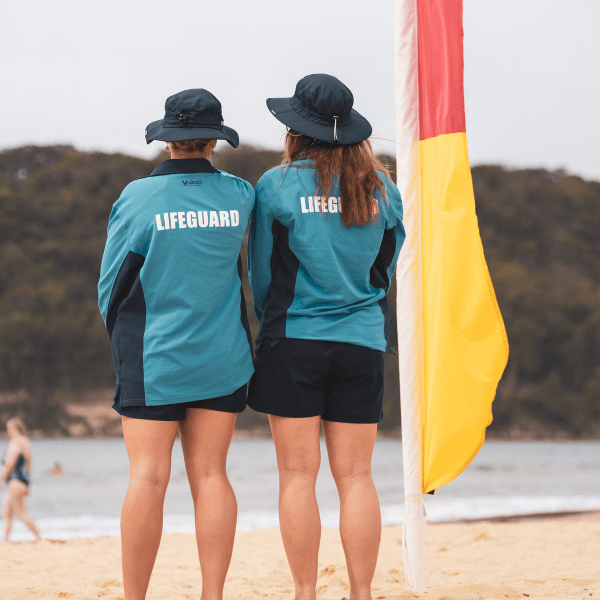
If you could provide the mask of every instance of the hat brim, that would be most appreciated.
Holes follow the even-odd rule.
[[[162,119],[148,124],[145,135],[147,144],[155,140],[169,142],[176,142],[200,139],[212,139],[225,140],[234,148],[239,147],[239,136],[235,130],[224,125],[219,129],[196,127],[164,127]]]
[[[359,143],[370,137],[372,133],[372,128],[369,122],[355,110],[351,109],[350,122],[343,125],[337,124],[337,143],[334,139],[334,124],[327,125],[312,121],[296,112],[290,103],[291,98],[269,98],[266,102],[268,108],[275,118],[285,125],[301,134],[332,144],[349,145]]]

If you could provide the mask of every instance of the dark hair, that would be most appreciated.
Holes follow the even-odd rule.
[[[189,140],[177,142],[170,142],[171,147],[174,149],[189,153],[198,152],[202,152],[206,147],[212,140],[210,139],[198,139],[194,140]]]
[[[373,195],[377,189],[387,201],[387,189],[377,171],[390,178],[389,170],[378,158],[374,152],[371,143],[368,139],[356,144],[342,146],[321,142],[290,130],[286,136],[283,164],[290,163],[303,155],[314,160],[315,180],[318,184],[317,192],[327,198],[334,177],[338,178],[340,188],[341,206],[340,210],[342,223],[347,227],[364,225],[376,221],[378,211],[377,202]]]

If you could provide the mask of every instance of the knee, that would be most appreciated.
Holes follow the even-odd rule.
[[[210,456],[205,457],[192,461],[186,469],[193,474],[196,479],[203,480],[215,477],[227,477],[227,473],[226,456],[219,455],[218,457]]]
[[[23,518],[27,516],[27,514],[26,510],[20,507],[14,510],[12,514],[15,517],[21,520],[23,520]]]
[[[130,484],[146,486],[165,492],[170,478],[170,463],[145,463],[137,466],[131,469],[130,476]]]
[[[280,478],[284,479],[294,479],[299,478],[312,480],[316,481],[320,466],[320,460],[300,459],[292,460],[281,462],[278,466]]]
[[[353,482],[371,478],[371,468],[370,464],[360,463],[352,463],[348,464],[330,464],[332,475],[337,485],[343,484],[346,485]]]
[[[210,463],[195,466],[193,470],[188,470],[188,480],[192,489],[215,482],[218,483],[223,482],[228,482],[226,467],[224,463]]]

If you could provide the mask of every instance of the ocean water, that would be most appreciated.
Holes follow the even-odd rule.
[[[429,522],[585,510],[600,510],[600,442],[503,442],[491,441],[486,443],[474,461],[463,474],[425,499]],[[128,482],[128,460],[122,439],[92,440],[32,440],[34,456],[31,493],[27,501],[28,510],[37,522],[43,537],[57,539],[118,535],[120,510]],[[272,441],[268,439],[233,440],[228,460],[228,472],[238,500],[238,530],[278,527],[277,505],[278,487],[276,460]],[[402,454],[401,441],[378,440],[375,447],[373,472],[380,499],[384,524],[401,524],[403,513]],[[181,448],[178,440],[174,448],[171,479],[165,502],[165,532],[194,532],[193,507],[186,476]],[[323,460],[317,486],[317,493],[324,527],[336,527],[339,516],[339,503],[323,445]],[[11,540],[27,540],[33,538],[19,521],[15,520]],[[49,471],[56,461],[64,468],[64,476],[52,476]]]

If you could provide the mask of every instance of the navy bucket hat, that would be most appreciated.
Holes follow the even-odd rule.
[[[372,128],[368,121],[353,108],[354,97],[348,87],[335,77],[324,74],[313,74],[305,77],[297,83],[295,94],[290,98],[267,98],[267,106],[275,118],[290,128],[306,136],[328,143],[344,145],[356,144],[368,138],[372,132]]]
[[[236,149],[239,144],[239,136],[235,130],[224,125],[220,102],[214,95],[204,89],[192,89],[182,91],[167,98],[165,105],[165,117],[148,125],[145,132],[147,144],[155,140],[174,142],[199,139],[216,139],[225,140]]]

